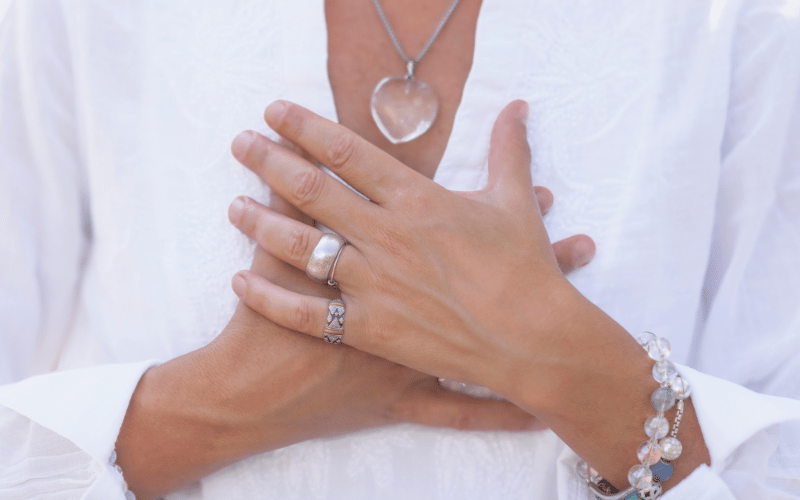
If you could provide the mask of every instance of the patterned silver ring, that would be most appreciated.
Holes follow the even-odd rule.
[[[344,327],[345,305],[343,301],[339,299],[334,299],[329,304],[328,309],[328,313],[324,330],[324,340],[329,343],[334,344],[341,344],[342,340]]]
[[[346,240],[337,234],[333,233],[323,233],[323,234],[313,251],[306,268],[306,273],[309,278],[318,283],[326,283],[330,284],[329,277],[333,264],[338,257],[342,249],[346,244]]]

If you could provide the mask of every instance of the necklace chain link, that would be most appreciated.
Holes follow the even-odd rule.
[[[413,76],[415,66],[421,61],[437,38],[447,22],[450,18],[461,0],[454,0],[441,20],[430,38],[416,59],[410,59],[402,48],[397,37],[388,20],[383,9],[380,4],[379,0],[372,0],[372,1],[384,27],[398,53],[407,65],[407,71],[409,77]]]

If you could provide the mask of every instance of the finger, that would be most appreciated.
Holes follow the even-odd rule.
[[[245,196],[235,198],[229,208],[229,219],[235,226],[273,256],[300,270],[305,271],[314,250],[322,237],[323,233],[314,227],[278,213]],[[346,245],[342,250],[336,266],[336,281],[347,284],[348,269],[352,269],[350,263],[358,251],[350,245]]]
[[[260,176],[277,194],[309,216],[324,223],[341,234],[350,241],[359,240],[363,228],[370,227],[379,208],[363,198],[327,173],[260,134],[247,130],[237,136],[232,145],[232,152],[239,161]]]
[[[542,215],[546,215],[552,207],[554,202],[554,197],[551,191],[545,187],[539,186],[534,186],[534,192]]]
[[[401,400],[396,403],[394,409],[400,419],[407,422],[436,427],[446,427],[464,430],[475,430],[490,431],[495,430],[516,431],[545,429],[545,427],[538,419],[508,402],[474,398],[441,388],[434,377],[424,381],[407,392]]]
[[[328,311],[329,299],[296,293],[280,287],[250,271],[241,271],[234,276],[231,287],[242,302],[256,312],[275,323],[288,329],[323,339]]]
[[[528,105],[525,101],[517,100],[509,104],[502,110],[495,123],[491,135],[488,162],[489,169],[486,191],[497,201],[507,206],[520,207],[519,203],[535,198],[533,194],[531,172],[530,173],[531,153],[527,136],[527,123]]]
[[[587,235],[580,234],[558,241],[552,245],[555,256],[562,273],[566,275],[581,267],[586,265],[594,258],[596,247],[594,241]]]
[[[314,226],[314,220],[310,217],[304,214],[295,207],[287,202],[279,195],[275,193],[271,193],[270,197],[269,208],[274,211],[310,226]]]
[[[312,155],[302,148],[290,141],[283,137],[279,137],[277,143],[281,146],[291,151],[297,155],[310,163],[315,165],[319,163]]]
[[[435,183],[421,174],[406,166],[391,156],[345,127],[321,117],[298,105],[284,101],[275,101],[266,108],[264,116],[269,126],[279,134],[306,150],[321,163],[372,201],[381,205],[386,203],[397,197],[398,192],[410,185],[427,185],[433,187]]]
[[[271,193],[269,206],[272,210],[307,224],[314,226],[314,220],[298,210],[279,195],[275,193]],[[286,148],[315,166],[318,162],[310,154],[298,146],[282,137],[279,137],[278,144],[282,147]]]

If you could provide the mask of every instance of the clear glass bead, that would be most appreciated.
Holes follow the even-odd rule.
[[[639,464],[631,468],[628,474],[630,485],[639,490],[643,490],[649,488],[652,483],[652,473],[647,466]]]
[[[662,458],[671,461],[677,459],[681,455],[682,451],[682,443],[677,439],[673,437],[666,437],[660,441],[660,445],[662,452]]]
[[[661,460],[662,452],[660,445],[651,441],[644,441],[639,447],[637,451],[637,456],[640,462],[645,465],[651,465]]]
[[[691,388],[688,382],[683,377],[677,376],[670,384],[671,389],[675,398],[680,399],[685,399],[691,396]]]
[[[671,389],[667,388],[667,389],[660,387],[654,391],[651,397],[651,402],[654,409],[659,412],[665,412],[674,406],[676,400]]]
[[[648,437],[658,439],[665,437],[669,431],[669,424],[666,418],[661,415],[652,415],[645,423],[645,432]]]
[[[576,470],[579,477],[585,481],[589,481],[589,468],[588,464],[584,461],[580,460],[576,466]]]
[[[658,361],[665,359],[670,355],[671,351],[671,347],[669,341],[663,338],[656,338],[656,339],[649,341],[647,345],[647,350],[649,355],[653,360]]]
[[[641,333],[637,339],[638,343],[642,346],[646,348],[647,344],[651,341],[657,339],[657,336],[651,332],[646,331]]]
[[[665,359],[657,362],[654,364],[652,372],[654,379],[661,384],[670,384],[678,375],[677,369],[673,363]]]
[[[594,468],[590,467],[589,468],[589,481],[590,481],[594,484],[598,484],[600,480],[604,479],[603,478]]]

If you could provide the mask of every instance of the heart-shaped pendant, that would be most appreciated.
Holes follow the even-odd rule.
[[[437,115],[439,105],[437,96],[429,85],[412,77],[402,76],[389,76],[380,81],[373,92],[371,100],[371,113],[377,126],[387,139],[394,144],[400,144],[408,142],[424,134],[432,125]]]

